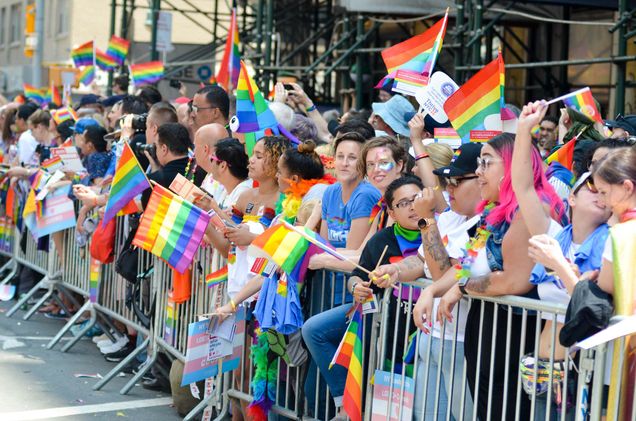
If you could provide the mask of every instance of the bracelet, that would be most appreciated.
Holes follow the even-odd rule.
[[[312,105],[306,108],[306,112],[308,113],[316,110],[317,109],[315,105],[316,104],[312,104]]]
[[[355,288],[357,286],[358,282],[354,282],[352,285],[351,293],[354,294]]]
[[[237,308],[237,306],[233,299],[230,299],[229,303],[230,303],[233,312],[236,312]]]
[[[416,161],[417,161],[424,158],[428,158],[430,155],[427,153],[426,152],[416,155],[415,160]]]
[[[463,295],[469,295],[465,288],[466,284],[459,284],[459,288]]]

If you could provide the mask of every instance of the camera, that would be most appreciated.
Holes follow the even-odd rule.
[[[156,147],[154,144],[135,144],[134,149],[135,154],[139,156],[145,156],[144,153],[146,150],[156,163],[157,162]]]
[[[137,115],[137,114],[133,115],[131,122],[131,127],[134,131],[138,132],[142,132],[146,130],[146,125],[148,113],[143,113],[145,114],[141,114]]]

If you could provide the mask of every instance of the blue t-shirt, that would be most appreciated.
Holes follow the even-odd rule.
[[[84,165],[88,173],[88,179],[90,183],[96,178],[100,178],[104,177],[111,163],[114,159],[114,154],[111,152],[95,152],[85,157],[84,161]]]
[[[345,248],[348,234],[351,226],[351,221],[358,218],[367,218],[370,216],[372,209],[381,197],[381,193],[368,182],[362,181],[354,190],[348,202],[344,204],[342,198],[342,187],[340,183],[336,183],[328,187],[324,194],[322,202],[322,219],[326,221],[328,229],[328,239],[333,246],[339,248]]]

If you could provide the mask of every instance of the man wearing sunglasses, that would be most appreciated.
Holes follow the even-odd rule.
[[[230,102],[228,94],[220,87],[216,85],[202,87],[194,96],[190,107],[192,111],[193,130],[191,131],[194,133],[201,127],[207,124],[216,123],[220,124],[226,128],[228,124]]]

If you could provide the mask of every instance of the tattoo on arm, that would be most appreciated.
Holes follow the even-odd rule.
[[[417,257],[418,256],[409,256],[398,263],[398,266],[399,264],[401,270],[406,271],[410,271],[416,269],[422,269],[421,263]]]
[[[479,294],[485,293],[489,288],[491,284],[490,274],[485,275],[477,277],[471,277],[465,286],[466,289],[472,292]]]
[[[439,270],[443,272],[451,267],[450,259],[441,238],[438,230],[436,226],[432,226],[425,231],[422,240],[424,247],[425,255],[431,256],[433,260],[439,266]]]

